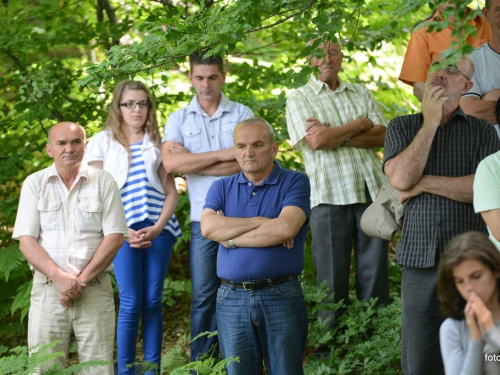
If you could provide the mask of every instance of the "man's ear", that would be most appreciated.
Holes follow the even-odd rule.
[[[488,19],[488,11],[485,6],[484,8],[483,6],[482,12],[484,17],[486,21],[490,21]]]
[[[53,156],[51,148],[52,147],[48,144],[46,144],[45,147],[45,149],[47,153],[49,156],[50,157],[52,158]]]
[[[470,80],[466,82],[461,93],[462,95],[469,91],[473,87],[474,83]]]

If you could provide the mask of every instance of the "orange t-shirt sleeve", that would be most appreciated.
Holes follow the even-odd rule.
[[[427,28],[417,29],[411,36],[410,39],[400,73],[399,80],[411,86],[415,82],[425,82],[427,77],[427,72],[432,61],[432,57],[430,52],[429,39],[430,34],[426,33]]]

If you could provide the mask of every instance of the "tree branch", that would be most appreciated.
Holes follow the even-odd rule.
[[[244,34],[247,34],[271,28],[280,24],[294,17],[299,15],[312,6],[316,1],[317,0],[309,0],[309,1],[303,8],[296,12],[270,25],[265,26],[258,28],[245,31]]]

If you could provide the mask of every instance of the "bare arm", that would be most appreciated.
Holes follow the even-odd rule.
[[[316,118],[309,118],[305,120],[308,124],[306,130],[307,134],[304,139],[313,150],[323,150],[332,149],[341,146],[348,138],[352,138],[364,132],[373,128],[374,126],[373,122],[369,119],[365,118],[360,118],[342,125],[343,126],[328,127],[321,123]]]
[[[306,220],[306,216],[304,212],[301,208],[294,206],[288,206],[283,208],[279,216],[264,223],[254,230],[248,231],[238,236],[233,238],[235,246],[240,247],[265,247],[283,244],[295,237]],[[224,246],[228,247],[226,243],[223,243]]]
[[[90,165],[96,168],[103,169],[103,161],[92,161],[88,163]]]
[[[231,217],[227,217],[220,213],[208,208],[203,210],[200,223],[202,235],[205,237],[218,242],[225,241],[232,239],[242,234],[255,229],[271,219],[263,217],[239,218]]]
[[[384,144],[386,131],[386,127],[382,125],[376,125],[371,129],[363,132],[355,136],[350,139],[349,146],[360,148],[365,148],[382,147]]]
[[[442,105],[448,98],[444,96],[439,99],[439,96],[443,90],[443,87],[429,85],[425,92],[422,104],[422,111],[424,119],[422,127],[417,134],[408,147],[398,155],[393,158],[386,161],[384,168],[385,173],[388,177],[392,185],[399,191],[405,191],[411,189],[421,178],[425,167],[435,134],[442,118]]]
[[[89,262],[82,271],[78,277],[81,282],[86,283],[92,280],[106,269],[111,263],[123,243],[123,236],[120,232],[106,235]]]
[[[241,170],[240,166],[236,160],[235,161],[231,161],[219,162],[208,167],[202,169],[197,172],[199,174],[204,175],[227,176],[229,176],[237,173]]]
[[[163,143],[162,148],[162,159],[167,173],[177,173],[181,174],[192,173],[197,173],[207,167],[211,167],[220,162],[227,162],[235,160],[235,156],[234,149],[231,147],[223,150],[199,153],[192,153],[179,143],[168,141]],[[215,175],[220,175],[218,168],[214,168],[210,171]]]
[[[481,215],[487,225],[493,236],[497,241],[500,241],[500,209],[492,209],[494,210],[490,210],[481,212]]]
[[[425,82],[414,82],[413,85],[413,93],[416,98],[421,102],[422,102],[424,93],[425,86]]]
[[[401,202],[403,202],[410,198],[424,193],[428,193],[441,196],[453,200],[465,203],[472,203],[473,199],[473,189],[474,175],[471,175],[459,177],[449,177],[425,175],[410,189],[400,193],[399,198]]]
[[[20,249],[26,259],[35,269],[43,274],[53,281],[60,293],[66,296],[70,299],[75,299],[82,293],[86,284],[84,281],[78,279],[77,276],[63,271],[51,258],[45,250],[40,245],[35,237],[27,235],[22,235],[20,238]]]
[[[484,119],[488,121],[493,124],[497,123],[495,116],[496,101],[490,100],[481,99],[471,96],[460,99],[460,105],[465,113],[472,115],[476,117]]]
[[[158,219],[155,225],[141,229],[136,232],[137,236],[141,238],[145,241],[153,241],[164,229],[168,221],[169,221],[173,214],[178,202],[178,194],[175,186],[175,182],[172,174],[167,174],[161,164],[160,165],[158,172],[161,182],[162,180],[166,197]]]

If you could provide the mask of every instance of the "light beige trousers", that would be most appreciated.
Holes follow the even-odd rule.
[[[53,361],[42,366],[34,374],[39,374],[51,367],[55,363],[59,363],[62,369],[66,366],[71,337],[74,333],[80,363],[95,359],[100,359],[110,362],[107,366],[97,366],[81,373],[89,375],[113,375],[113,356],[115,325],[115,310],[113,293],[109,273],[103,273],[86,286],[81,296],[72,301],[72,307],[62,307],[58,300],[58,290],[51,280],[36,270],[34,277],[29,314],[28,335],[28,343],[30,347],[43,343],[49,343],[59,340],[61,341],[50,349],[51,353],[60,352],[64,354]]]

